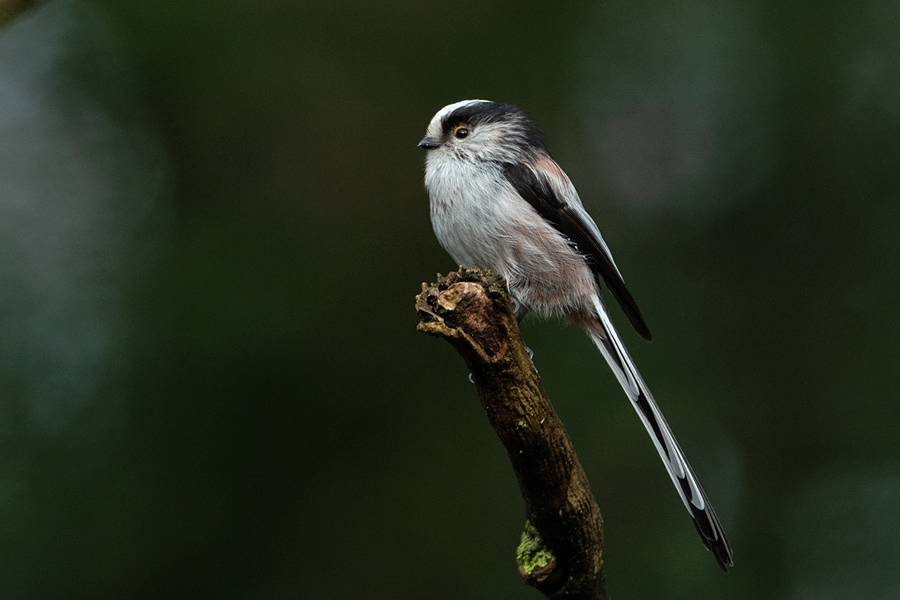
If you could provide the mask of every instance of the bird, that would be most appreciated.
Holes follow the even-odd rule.
[[[426,151],[425,184],[430,200],[430,217],[437,240],[459,265],[487,269],[505,278],[511,296],[526,310],[543,317],[562,316],[581,326],[601,352],[650,435],[666,469],[703,542],[725,572],[733,565],[733,551],[714,509],[612,321],[602,294],[601,280],[639,335],[649,341],[652,334],[593,218],[586,211],[572,182],[548,151],[542,133],[517,105],[481,100],[465,100],[442,107],[431,120],[418,146]]]

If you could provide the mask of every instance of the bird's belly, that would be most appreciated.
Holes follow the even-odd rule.
[[[510,292],[528,308],[542,315],[571,315],[591,312],[593,305],[593,297],[598,291],[596,280],[584,259],[559,232],[521,198],[501,179],[475,175],[467,178],[434,178],[427,182],[431,196],[431,216],[435,234],[442,245],[459,265],[485,268],[507,279]]]

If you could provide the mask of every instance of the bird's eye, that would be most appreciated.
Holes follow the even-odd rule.
[[[455,127],[453,131],[454,136],[459,139],[465,138],[469,134],[469,130],[465,125],[460,125]]]

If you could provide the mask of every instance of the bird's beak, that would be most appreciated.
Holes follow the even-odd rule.
[[[441,144],[441,143],[433,139],[426,136],[418,143],[418,147],[426,150],[430,150],[438,148]]]

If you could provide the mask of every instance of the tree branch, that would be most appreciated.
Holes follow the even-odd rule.
[[[416,308],[420,316],[419,331],[444,338],[456,348],[471,371],[481,402],[494,429],[507,451],[519,482],[526,509],[526,525],[517,554],[520,573],[527,583],[539,589],[551,600],[567,599],[608,600],[602,568],[603,535],[601,514],[564,427],[546,396],[520,335],[504,279],[485,271],[462,268],[446,277],[438,276],[438,283],[422,286],[422,293],[416,298]]]

